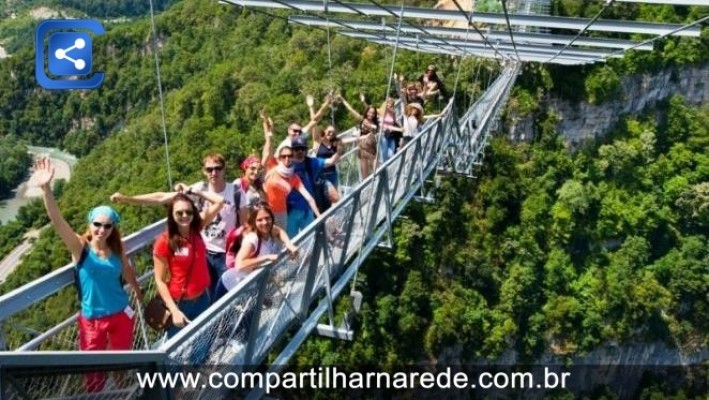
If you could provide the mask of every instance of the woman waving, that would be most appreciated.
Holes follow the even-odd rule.
[[[87,215],[87,227],[83,234],[75,233],[61,214],[49,185],[54,175],[54,168],[48,159],[41,159],[36,162],[34,174],[31,179],[42,191],[44,204],[52,225],[70,252],[77,269],[78,284],[81,306],[78,320],[79,344],[80,350],[94,351],[101,350],[131,350],[133,342],[134,314],[129,305],[129,299],[121,284],[121,278],[129,283],[140,302],[142,295],[133,270],[125,253],[118,227],[120,216],[114,209],[108,206],[94,207]],[[104,373],[88,373],[85,378],[85,383],[89,392],[101,391],[105,384],[106,378]]]

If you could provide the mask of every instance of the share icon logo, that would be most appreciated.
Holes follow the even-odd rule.
[[[36,53],[35,62],[37,82],[43,87],[49,89],[92,89],[98,87],[103,81],[104,73],[94,73],[90,78],[84,78],[92,72],[92,38],[86,30],[96,35],[104,34],[104,30],[99,22],[91,20],[46,20],[39,24],[36,31]],[[45,39],[49,36],[45,57]],[[45,70],[45,64],[49,73],[52,77],[48,76]]]
[[[92,53],[91,39],[89,35],[83,32],[70,32],[72,33],[60,32],[50,36],[48,49],[48,64],[50,73],[58,76],[77,75],[86,75],[91,71]]]

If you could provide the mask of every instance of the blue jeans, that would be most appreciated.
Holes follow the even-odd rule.
[[[211,299],[208,291],[206,291],[196,298],[187,300],[182,300],[177,304],[179,309],[190,321],[194,320],[211,305]],[[207,337],[201,338],[197,338],[197,344],[193,348],[192,352],[189,356],[189,363],[193,365],[198,365],[203,363],[207,356],[213,340],[211,335],[204,335]],[[182,328],[180,327],[171,326],[167,331],[167,340],[176,335]]]
[[[307,210],[301,209],[291,209],[288,213],[288,221],[286,230],[289,238],[295,237],[300,231],[304,229],[314,220],[314,216],[312,210],[308,209]]]
[[[219,253],[208,251],[207,254],[207,259],[210,275],[211,282],[209,290],[209,294],[212,299],[215,297],[214,294],[218,282],[221,276],[226,270],[226,253]]]
[[[392,157],[393,157],[396,152],[397,147],[396,144],[396,138],[392,135],[387,136],[382,134],[381,145],[382,146],[381,159],[382,163],[386,162]]]

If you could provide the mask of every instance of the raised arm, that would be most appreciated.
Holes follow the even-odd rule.
[[[202,224],[201,229],[203,229],[212,222],[219,212],[225,203],[225,199],[223,197],[216,193],[208,191],[203,191],[199,189],[192,188],[187,190],[187,194],[193,194],[197,196],[202,198],[210,203],[210,206],[202,211],[201,216],[202,220]]]
[[[345,106],[348,111],[358,120],[360,121],[364,119],[362,115],[357,111],[347,102],[345,98],[340,95],[338,95],[338,97]]]
[[[268,117],[264,108],[260,112],[260,117],[262,121],[262,126],[264,134],[265,141],[264,146],[262,152],[262,158],[261,163],[265,166],[268,160],[272,156],[273,142],[273,122],[270,117]]]
[[[309,111],[310,119],[312,120],[316,119],[316,113],[314,109],[314,99],[312,95],[306,95],[306,103],[308,107]]]
[[[397,78],[397,76],[395,73],[396,90],[402,103],[404,107],[407,105],[406,95],[404,85],[403,86],[404,76],[400,73]]]
[[[321,120],[325,113],[325,112],[330,105],[332,101],[331,97],[332,96],[328,95],[323,103],[314,116],[311,116],[311,120],[302,128],[304,132],[308,132]]]
[[[312,149],[316,152],[320,144],[320,142],[322,138],[322,133],[321,135],[322,130],[318,127],[316,126],[312,128],[310,132],[311,132],[313,137]]]
[[[179,192],[157,192],[131,196],[124,195],[119,192],[116,192],[110,196],[110,201],[117,203],[140,205],[161,205],[169,203],[175,196]]]
[[[41,188],[43,195],[43,199],[46,211],[54,228],[72,255],[74,262],[80,259],[83,245],[79,235],[75,233],[60,213],[50,185],[52,179],[55,171],[48,158],[40,158],[35,165],[35,170],[30,180],[35,182],[36,185]]]

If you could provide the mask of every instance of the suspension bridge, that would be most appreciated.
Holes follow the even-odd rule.
[[[416,137],[366,179],[360,181],[355,147],[349,150],[338,167],[344,197],[293,240],[300,250],[295,260],[282,253],[277,262],[255,272],[168,341],[145,326],[139,304],[135,302],[137,314],[133,351],[79,352],[77,346],[77,313],[54,326],[44,329],[40,320],[30,327],[24,318],[29,312],[41,315],[44,306],[62,291],[73,290],[73,268],[70,264],[0,297],[0,348],[8,349],[0,354],[0,399],[199,399],[221,398],[229,395],[226,389],[205,387],[199,390],[175,392],[164,388],[140,388],[135,378],[137,372],[163,372],[190,365],[190,356],[199,349],[207,353],[205,364],[213,371],[241,372],[260,367],[276,373],[284,368],[302,343],[313,334],[352,341],[354,334],[347,319],[335,318],[334,301],[348,294],[355,311],[364,299],[349,287],[361,265],[376,247],[391,247],[392,225],[412,200],[428,196],[435,183],[430,178],[437,173],[473,175],[484,159],[485,148],[498,125],[499,117],[524,62],[550,62],[573,66],[615,57],[630,49],[652,50],[652,40],[641,42],[581,36],[588,30],[641,33],[660,38],[670,35],[699,36],[698,22],[684,26],[635,22],[594,19],[566,18],[529,14],[529,7],[519,7],[527,14],[499,14],[466,12],[454,1],[460,10],[439,10],[369,3],[319,2],[304,0],[227,0],[222,2],[247,7],[279,8],[298,11],[298,15],[288,17],[291,24],[332,28],[341,34],[421,52],[492,58],[500,61],[500,74],[467,110],[457,110],[451,99],[439,117],[428,121]],[[145,273],[139,278],[147,298],[154,293],[150,251],[153,241],[165,228],[165,220],[155,222],[123,239],[132,264]],[[100,392],[87,394],[82,377],[87,371],[110,372],[109,384]],[[426,27],[404,20],[409,18],[463,21],[467,28]],[[575,36],[544,33],[535,27],[572,29],[580,33]],[[254,314],[248,332],[234,329],[249,311]],[[364,18],[349,20],[331,18],[331,13],[356,14]],[[479,30],[478,23],[507,27],[508,31]],[[265,392],[263,387],[247,392],[247,398],[260,398]],[[398,23],[375,22],[367,17],[394,17]],[[686,4],[692,1],[665,1],[674,4]],[[354,127],[342,135],[357,134]]]

